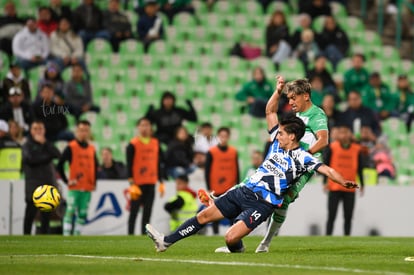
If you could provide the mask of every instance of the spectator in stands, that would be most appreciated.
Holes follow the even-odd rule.
[[[310,81],[312,89],[311,90],[311,100],[316,106],[321,107],[323,99],[328,92],[325,89],[321,78],[317,76],[314,76]]]
[[[288,26],[286,20],[285,14],[281,11],[275,11],[272,15],[268,24],[266,28],[266,52],[267,56],[271,58],[274,64],[277,66],[290,56],[291,52],[291,48],[288,42],[290,40]]]
[[[244,84],[241,89],[235,96],[236,100],[246,102],[248,106],[249,110],[249,114],[255,117],[261,118],[265,118],[265,107],[268,100],[273,93],[273,87],[271,83],[267,79],[263,68],[258,66],[253,69],[252,80]]]
[[[168,202],[164,204],[164,208],[170,215],[170,232],[174,232],[183,222],[197,214],[198,207],[197,198],[197,193],[189,187],[189,181],[188,176],[184,175],[178,176],[175,181],[176,185],[176,195],[168,200]]]
[[[357,53],[353,55],[352,60],[352,68],[351,68],[345,72],[344,77],[344,82],[343,84],[346,95],[348,95],[350,91],[356,91],[360,92],[364,86],[368,84],[369,76],[369,72],[364,68],[365,56]]]
[[[9,134],[11,139],[15,142],[21,146],[26,142],[26,137],[24,137],[23,132],[23,130],[17,122],[13,120],[11,120],[8,122],[9,130]]]
[[[159,109],[155,109],[153,105],[150,105],[149,109],[147,112],[146,117],[157,127],[155,135],[162,143],[167,144],[175,138],[175,132],[178,127],[182,125],[183,120],[187,120],[193,122],[197,122],[197,116],[196,111],[193,106],[191,100],[185,100],[188,106],[188,110],[175,106],[176,100],[175,95],[168,91],[163,93],[161,100],[161,106]]]
[[[397,104],[391,93],[389,88],[386,84],[381,81],[381,75],[377,72],[373,72],[370,76],[368,84],[364,86],[362,90],[360,91],[363,105],[371,109],[378,115],[380,119],[385,119],[392,115],[397,113],[396,106]]]
[[[14,62],[10,64],[10,69],[3,81],[2,86],[2,95],[0,98],[0,105],[8,101],[9,93],[10,89],[13,87],[19,87],[22,92],[24,97],[24,101],[28,103],[31,103],[31,92],[29,83],[22,73],[21,69],[18,63]]]
[[[347,35],[345,31],[338,25],[333,16],[326,16],[324,23],[324,27],[322,31],[318,34],[317,39],[318,44],[321,49],[326,57],[331,61],[335,70],[337,65],[346,55],[349,49],[350,43]]]
[[[202,124],[201,124],[195,135],[194,150],[194,163],[199,167],[204,167],[208,150],[212,147],[218,144],[218,140],[216,136],[214,135],[213,134],[213,127],[211,123],[207,122],[206,122]]]
[[[51,33],[55,31],[58,27],[58,22],[53,20],[51,12],[49,8],[44,6],[43,6],[38,8],[38,19],[37,24],[38,28],[42,31],[43,31],[49,38]]]
[[[74,134],[68,130],[68,122],[66,117],[69,113],[68,107],[62,104],[62,103],[55,95],[54,89],[52,85],[46,83],[40,88],[39,96],[32,106],[33,112],[37,120],[42,121],[45,127],[46,131],[46,138],[50,141],[54,142],[58,140],[70,141],[74,139]]]
[[[108,10],[103,11],[103,26],[105,30],[109,31],[110,37],[110,41],[114,52],[119,52],[119,45],[122,41],[127,39],[132,38],[132,33],[131,24],[127,16],[120,11],[120,7],[119,0],[109,0]]]
[[[20,67],[24,69],[27,75],[28,70],[37,66],[46,64],[47,59],[50,53],[49,43],[49,39],[42,31],[38,29],[36,21],[32,18],[29,18],[26,22],[26,26],[15,35],[12,42],[13,55],[16,57],[16,60]]]
[[[62,71],[67,67],[76,64],[80,64],[87,75],[89,75],[86,66],[84,58],[84,46],[81,38],[76,33],[72,31],[70,21],[66,18],[62,18],[59,22],[58,29],[52,33],[51,38],[51,53],[53,56],[54,61],[58,64],[60,72]]]
[[[112,149],[108,147],[104,147],[101,151],[101,159],[102,163],[99,167],[98,165],[97,178],[100,179],[128,179],[127,174],[126,167],[122,162],[114,160],[113,158]]]
[[[137,23],[137,30],[139,39],[143,42],[144,46],[144,50],[147,52],[151,43],[157,40],[164,38],[164,29],[162,19],[157,13],[159,8],[157,1],[146,1],[144,9],[144,14],[141,15]]]
[[[328,127],[330,135],[330,139],[333,140],[335,139],[334,127],[341,118],[341,112],[336,108],[335,101],[335,97],[331,94],[326,94],[323,99],[321,107],[325,113],[328,119]]]
[[[192,0],[158,0],[161,5],[161,10],[167,17],[170,25],[172,24],[174,16],[182,12],[186,12],[194,15],[195,14],[195,10],[193,6],[192,5]]]
[[[319,48],[314,38],[314,34],[312,30],[311,29],[307,29],[302,31],[301,36],[301,41],[294,50],[293,55],[295,57],[301,60],[304,65],[306,70],[310,69],[309,68],[309,63],[315,59],[315,58],[320,52]]]
[[[188,132],[184,126],[179,126],[176,130],[174,139],[169,143],[165,156],[165,163],[168,175],[174,179],[181,175],[188,175],[195,171],[196,166],[193,162],[194,154],[193,147],[193,143],[194,139]]]
[[[44,76],[38,82],[38,91],[37,98],[41,97],[40,96],[40,92],[42,88],[45,84],[51,85],[53,87],[54,93],[54,99],[53,99],[56,104],[60,105],[64,103],[64,99],[63,90],[64,82],[61,75],[60,71],[58,67],[55,63],[51,62],[48,62],[44,72]]]
[[[70,80],[64,84],[63,92],[65,99],[65,101],[68,106],[71,113],[75,116],[76,120],[79,120],[79,117],[84,113],[90,111],[96,112],[100,113],[100,107],[93,104],[93,100],[91,84],[86,78],[83,70],[81,64],[73,64],[72,69],[71,80]]]
[[[373,150],[372,151],[371,156],[372,154],[372,160],[374,161],[376,169],[378,176],[382,176],[387,177],[391,179],[395,179],[396,173],[395,165],[394,165],[392,157],[390,150],[387,145],[387,141],[385,137],[381,136],[377,141]]]
[[[72,20],[73,24],[73,28],[79,35],[82,39],[84,47],[86,48],[88,43],[93,39],[97,38],[101,38],[110,41],[110,35],[108,31],[103,28],[103,16],[101,11],[98,6],[94,5],[94,0],[83,0],[83,4],[77,7],[73,12],[73,16]]]
[[[59,23],[62,18],[66,18],[69,20],[71,20],[72,16],[72,12],[70,6],[63,4],[62,5],[62,0],[50,0],[50,4],[49,6],[51,13],[52,17],[53,18],[51,19]]]
[[[410,85],[407,75],[399,75],[397,82],[397,89],[396,94],[398,101],[398,111],[401,117],[406,123],[407,128],[407,132],[410,132],[411,128],[411,124],[414,117],[414,92]]]
[[[378,137],[381,133],[381,128],[378,120],[374,112],[369,108],[362,105],[362,101],[360,93],[356,91],[349,91],[347,99],[348,107],[341,116],[341,120],[346,124],[352,126],[353,132],[356,137],[359,138],[362,125],[363,126],[370,127],[374,134]]]
[[[210,149],[207,155],[205,170],[205,178],[207,190],[214,193],[217,197],[223,194],[240,182],[240,174],[238,160],[238,154],[237,149],[229,144],[230,137],[231,133],[229,128],[225,127],[220,127],[217,132],[219,143]],[[213,222],[213,232],[216,236],[219,232],[219,222]]]
[[[244,174],[244,178],[248,178],[248,177],[252,176],[262,163],[263,161],[263,152],[262,152],[259,150],[255,150],[251,153],[250,160],[250,165]]]
[[[295,31],[291,37],[290,42],[291,48],[294,49],[298,46],[301,41],[302,30],[311,29],[312,21],[311,17],[308,14],[304,13],[303,13],[299,15],[299,23],[300,25]]]
[[[28,103],[24,101],[24,97],[23,93],[19,87],[12,87],[9,91],[8,103],[7,102],[0,106],[0,119],[7,121],[11,120],[15,120],[19,125],[21,127],[24,129],[25,133],[27,133],[29,129],[29,125],[32,123],[33,115],[31,107]]]
[[[57,186],[55,174],[56,172],[52,160],[60,158],[60,152],[53,144],[46,139],[45,134],[45,128],[43,122],[39,121],[34,121],[30,127],[30,134],[27,141],[23,146],[23,150],[22,155],[23,169],[25,176],[25,195],[26,207],[24,219],[24,228],[23,233],[26,235],[30,235],[32,230],[32,225],[38,209],[33,205],[32,194],[37,187],[45,184]],[[50,213],[46,212],[41,212],[41,234],[47,234],[49,230]]]
[[[326,58],[324,55],[320,54],[316,56],[315,61],[312,68],[306,72],[306,78],[311,79],[312,79],[316,76],[321,78],[323,85],[324,89],[329,92],[338,96],[337,93],[336,84],[333,79],[330,72],[328,71],[326,62]]]
[[[0,15],[0,50],[8,54],[11,58],[12,54],[12,40],[16,33],[20,31],[24,27],[25,21],[24,19],[18,17],[16,11],[15,4],[11,1],[7,1],[4,5],[4,14]]]
[[[313,0],[309,1],[298,1],[300,2],[299,7],[299,12],[301,13],[305,13],[309,14],[312,19],[312,20],[318,17],[319,16],[327,16],[331,15],[331,9],[329,4],[328,1],[324,0]]]

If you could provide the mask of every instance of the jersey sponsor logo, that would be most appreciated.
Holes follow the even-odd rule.
[[[185,236],[192,232],[194,229],[195,231],[195,226],[193,225],[191,225],[186,228],[178,231],[179,234],[184,237]]]
[[[279,168],[275,166],[270,163],[267,162],[262,166],[270,172],[277,176],[279,178],[284,178],[285,176],[285,175],[282,171],[281,172]]]

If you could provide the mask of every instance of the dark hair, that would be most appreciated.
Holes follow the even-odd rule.
[[[44,125],[44,121],[43,121],[39,119],[34,119],[31,124],[30,126],[31,128],[33,124],[40,124]]]
[[[176,177],[178,178],[175,179],[181,180],[187,183],[189,182],[189,179],[187,175],[186,174],[182,174]]]
[[[350,123],[347,122],[343,119],[339,119],[341,120],[336,121],[334,125],[335,128],[346,128],[350,130],[351,132],[352,130],[352,125],[351,127]]]
[[[101,151],[106,150],[110,152],[111,153],[113,153],[112,149],[109,147],[103,147],[101,150]]]
[[[145,120],[148,121],[152,126],[152,124],[151,120],[147,117],[142,117],[138,119],[136,123],[136,127],[137,126],[143,121]]]
[[[42,6],[38,7],[38,12],[42,11],[43,10],[48,10],[50,12],[51,11],[49,7],[45,6]]]
[[[205,122],[201,124],[200,127],[201,128],[213,128],[213,125],[209,122]]]
[[[280,124],[288,134],[293,134],[295,135],[295,139],[298,143],[301,140],[305,133],[305,130],[306,126],[304,122],[292,112],[291,112],[289,113],[288,113],[281,119]]]
[[[308,79],[304,78],[305,79],[296,79],[298,80],[291,81],[286,84],[285,93],[293,92],[294,94],[299,95],[307,93],[309,95],[311,95],[311,84],[310,84]]]
[[[43,83],[40,89],[41,92],[44,88],[48,88],[54,91],[54,87],[50,82],[47,82]]]
[[[170,91],[166,91],[162,94],[161,101],[162,101],[166,98],[172,98],[175,102],[176,98],[175,95],[171,92]]]
[[[85,125],[90,127],[91,125],[91,123],[87,120],[83,119],[85,120],[79,120],[76,124],[76,126]]]
[[[223,131],[227,133],[229,135],[231,135],[231,131],[229,127],[221,127],[217,130],[217,134],[218,134]]]
[[[360,53],[356,53],[352,56],[354,57],[358,57],[361,58],[365,63],[366,60],[365,55]]]

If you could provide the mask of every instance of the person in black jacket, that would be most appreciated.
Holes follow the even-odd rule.
[[[193,172],[196,168],[196,166],[193,162],[194,155],[193,148],[193,137],[189,135],[187,129],[183,126],[181,126],[176,129],[176,133],[174,139],[169,143],[166,154],[165,159],[165,163],[167,170],[168,175],[175,179],[176,178],[181,175],[187,175]]]
[[[82,38],[85,49],[88,43],[93,39],[97,38],[101,38],[110,41],[110,35],[108,31],[103,28],[103,15],[101,11],[98,6],[94,4],[94,0],[84,0],[82,4],[75,9],[72,14],[73,29],[78,32],[78,35]]]
[[[63,5],[61,0],[51,0],[49,8],[51,12],[52,20],[58,22],[63,18],[67,18],[70,22],[72,17],[72,12],[70,6],[64,4]]]
[[[12,87],[9,91],[8,102],[7,102],[0,106],[0,118],[6,121],[13,120],[17,122],[21,128],[23,128],[25,135],[29,129],[29,125],[31,124],[33,117],[33,113],[31,107],[28,103],[24,101],[24,96],[22,90],[18,87]]]
[[[157,15],[159,8],[157,1],[147,1],[144,7],[144,11],[142,15],[141,14],[137,23],[137,29],[138,37],[143,43],[145,52],[147,52],[149,47],[151,43],[157,40],[164,38],[164,30],[163,23],[161,17]]]
[[[46,137],[49,141],[53,142],[59,140],[69,141],[74,139],[74,134],[68,130],[68,122],[66,116],[69,112],[67,106],[55,103],[58,99],[55,95],[53,87],[51,84],[44,84],[41,89],[39,95],[40,97],[34,102],[32,106],[35,117],[43,122],[45,126],[46,130]]]
[[[319,33],[317,37],[317,41],[319,46],[322,50],[327,58],[331,61],[335,69],[340,60],[345,57],[349,49],[350,43],[347,35],[343,29],[336,23],[335,19],[331,16],[326,16],[324,23],[324,27],[321,33]]]
[[[186,110],[175,106],[176,99],[174,94],[170,92],[166,91],[162,96],[161,101],[161,109],[155,110],[153,105],[151,105],[146,115],[145,116],[154,124],[156,124],[157,129],[155,135],[161,142],[168,145],[169,142],[174,139],[174,134],[176,129],[181,126],[184,119],[194,122],[197,122],[197,115],[195,110],[190,100],[185,100],[190,110]]]
[[[381,133],[381,127],[378,118],[373,111],[369,108],[362,105],[362,101],[360,93],[356,91],[351,91],[348,95],[347,104],[348,102],[348,108],[342,113],[341,118],[341,122],[348,125],[351,125],[353,130],[354,135],[358,138],[362,126],[366,126],[370,128],[374,134],[378,137]]]
[[[104,147],[101,151],[101,158],[102,164],[98,168],[97,178],[100,179],[127,179],[127,175],[126,166],[121,162],[113,160],[112,149],[108,147]]]
[[[60,158],[60,152],[53,144],[46,140],[45,133],[45,127],[42,121],[36,120],[31,124],[30,130],[30,134],[27,141],[23,146],[23,170],[25,174],[25,195],[26,207],[24,219],[24,235],[30,235],[31,233],[33,221],[37,213],[37,209],[34,205],[32,199],[32,194],[37,187],[46,184],[56,186],[55,169],[52,160]],[[46,212],[41,212],[41,234],[47,234],[49,229],[49,223],[50,215]]]

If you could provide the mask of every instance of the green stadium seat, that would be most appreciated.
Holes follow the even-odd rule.
[[[288,17],[291,13],[289,6],[286,3],[278,1],[275,1],[268,6],[267,10],[267,14],[271,14],[276,11],[281,11]]]
[[[96,54],[99,53],[105,53],[107,54],[112,53],[112,47],[109,41],[99,38],[98,38],[91,40],[88,44],[86,50],[89,54],[90,53],[92,52]]]
[[[338,63],[337,68],[336,67],[338,73],[342,73],[343,74],[352,67],[352,59],[350,58],[344,58]]]
[[[119,52],[122,55],[127,54],[136,55],[140,55],[144,53],[144,48],[142,43],[137,41],[136,39],[128,39],[126,40],[125,40],[120,43]]]
[[[299,60],[295,58],[289,58],[281,63],[279,67],[279,71],[285,76],[287,80],[290,80],[299,78],[303,78],[305,75],[305,71],[303,63]]]
[[[349,30],[356,31],[365,31],[365,27],[364,24],[361,19],[355,16],[347,16],[349,17],[344,17],[336,18],[339,24],[345,31]]]
[[[325,20],[325,16],[321,15],[323,16],[319,16],[314,19],[312,23],[312,28],[315,32],[320,33],[323,29]]]
[[[343,4],[342,4],[338,2],[332,1],[330,2],[329,3],[331,8],[332,14],[335,18],[343,18],[348,16],[346,8]]]
[[[232,1],[218,1],[214,4],[213,9],[213,13],[215,13],[219,15],[220,16],[232,14],[235,14],[237,10],[236,10],[235,6]]]
[[[172,48],[168,45],[166,41],[162,40],[157,40],[150,45],[148,52],[149,55],[155,56],[164,55],[168,55],[172,53]]]
[[[235,11],[242,14],[242,15],[247,17],[250,18],[261,16],[263,15],[263,11],[262,7],[258,1],[252,0],[247,0],[240,4],[236,4],[235,9],[237,10]]]
[[[183,27],[190,27],[198,25],[194,16],[188,13],[179,13],[173,17],[173,25],[178,28]]]
[[[413,75],[414,73],[414,64],[412,60],[406,59],[402,59],[400,65],[399,73],[410,75]]]
[[[9,58],[7,54],[1,51],[0,52],[0,79],[3,79],[6,75],[9,69]]]
[[[198,0],[193,0],[192,3],[196,11],[196,14],[201,15],[207,14],[209,11],[207,6],[204,1]]]

